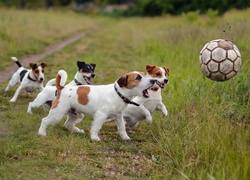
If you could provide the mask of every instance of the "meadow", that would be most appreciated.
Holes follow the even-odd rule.
[[[111,18],[56,11],[25,11],[1,9],[0,14],[0,70],[14,63],[10,59],[11,55],[18,57],[43,52],[47,45],[54,44],[78,32],[90,30],[89,34],[63,49],[41,60],[48,63],[46,74],[46,81],[55,77],[58,70],[63,69],[68,72],[68,82],[72,80],[77,70],[76,61],[83,61],[96,64],[96,76],[94,80],[94,84],[110,84],[127,72],[136,70],[145,72],[145,66],[148,64],[168,67],[170,70],[169,83],[166,88],[162,91],[163,101],[169,112],[169,116],[165,117],[159,112],[153,113],[153,124],[147,124],[144,120],[130,135],[131,141],[122,141],[117,133],[116,125],[112,122],[105,124],[100,132],[101,142],[95,142],[90,140],[89,134],[92,118],[87,115],[79,125],[87,133],[83,135],[70,132],[63,127],[64,120],[57,124],[48,128],[46,137],[39,137],[37,133],[42,118],[49,114],[41,108],[33,109],[33,115],[26,113],[29,102],[33,100],[38,92],[30,96],[23,92],[18,98],[16,104],[8,102],[14,94],[16,87],[7,92],[3,92],[8,82],[1,84],[0,89],[0,179],[150,179],[218,179],[247,180],[250,176],[250,78],[250,10],[240,11],[231,11],[221,16],[198,15],[194,13],[188,13],[178,17],[168,16],[149,18]],[[243,63],[241,70],[233,79],[223,82],[212,81],[202,75],[199,66],[199,52],[208,41],[220,38],[228,39],[236,44],[241,52]]]

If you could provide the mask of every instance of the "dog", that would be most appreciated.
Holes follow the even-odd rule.
[[[50,79],[52,80],[48,81],[44,89],[39,93],[34,101],[29,103],[28,107],[27,112],[28,113],[32,114],[32,108],[36,108],[42,106],[43,106],[44,110],[45,110],[51,107],[52,100],[53,101],[56,97],[56,88],[55,86],[51,86],[55,84],[55,79]],[[76,86],[89,84],[87,85],[93,85],[93,83],[91,79],[95,77],[94,71],[95,71],[96,64],[86,64],[85,62],[77,61],[78,70],[75,75],[73,80],[67,85],[72,86]]]
[[[124,140],[129,140],[125,127],[125,123],[122,112],[128,104],[132,104],[136,106],[140,105],[130,100],[136,96],[141,94],[145,97],[149,97],[148,89],[152,87],[155,81],[151,78],[147,77],[141,72],[135,71],[128,73],[116,80],[113,84],[103,85],[93,85],[71,86],[63,86],[66,81],[67,74],[64,70],[60,70],[56,78],[57,96],[55,100],[53,101],[52,106],[47,117],[43,118],[39,129],[38,134],[45,136],[47,126],[57,123],[61,120],[65,113],[68,115],[68,118],[64,125],[65,127],[74,132],[83,133],[85,132],[74,125],[82,120],[82,119],[78,117],[75,114],[67,112],[76,112],[86,114],[92,116],[93,120],[91,128],[90,133],[91,140],[100,141],[98,134],[103,124],[110,119],[114,119],[115,120],[120,137]]]
[[[5,90],[6,93],[10,88],[11,87],[15,86],[18,83],[20,83],[20,85],[17,89],[14,95],[10,101],[11,102],[15,102],[22,89],[24,89],[29,93],[34,91],[37,89],[41,91],[42,91],[43,87],[44,75],[44,68],[47,67],[47,63],[39,63],[41,64],[33,63],[29,63],[31,70],[29,70],[23,67],[16,57],[12,57],[12,60],[18,65],[19,69],[13,74],[11,79],[8,84]]]
[[[151,124],[152,122],[152,113],[157,110],[162,112],[164,116],[168,116],[168,112],[165,106],[162,102],[161,89],[165,89],[165,84],[169,83],[167,78],[166,75],[169,75],[169,68],[165,67],[160,67],[152,65],[147,65],[146,67],[147,75],[145,75],[152,78],[155,80],[155,84],[148,90],[150,97],[146,98],[140,95],[135,97],[133,101],[141,105],[137,107],[136,107],[132,105],[128,105],[124,110],[123,113],[124,119],[126,123],[126,127],[130,128],[134,128],[137,127],[139,121],[145,120],[145,118],[147,122]]]

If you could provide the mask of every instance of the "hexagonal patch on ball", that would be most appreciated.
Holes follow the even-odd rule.
[[[203,74],[208,77],[210,76],[210,73],[206,65],[202,64],[201,65],[201,69]]]
[[[237,57],[237,55],[235,51],[233,50],[228,50],[227,53],[227,58],[233,61],[235,61]]]
[[[221,62],[220,65],[220,71],[225,74],[226,74],[232,71],[233,70],[233,66],[235,66],[232,64],[234,63],[228,60]]]
[[[200,57],[202,62],[202,63],[207,64],[209,62],[211,53],[209,50],[205,49],[202,53]]]
[[[218,43],[216,42],[209,42],[211,43],[207,45],[207,49],[211,50],[211,51],[217,47],[218,45]]]
[[[211,73],[211,77],[209,77],[213,80],[220,81],[225,81],[226,80],[226,76],[220,72],[215,72],[217,73]]]
[[[212,59],[218,62],[220,62],[226,59],[226,50],[223,49],[218,47],[219,48],[214,49],[212,52]]]
[[[240,57],[239,57],[235,60],[234,65],[234,70],[238,72],[240,70],[242,63],[242,61]]]
[[[219,64],[218,63],[214,61],[210,61],[208,64],[208,67],[209,71],[213,72],[217,72],[219,69]]]
[[[230,73],[226,75],[226,79],[229,79],[233,77],[237,74],[235,71],[234,71],[230,72]]]

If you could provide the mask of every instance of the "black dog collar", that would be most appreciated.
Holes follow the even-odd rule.
[[[32,79],[30,76],[30,72],[28,75],[28,79],[35,82],[38,80],[36,79]]]
[[[74,78],[74,82],[75,82],[77,86],[84,85],[78,81],[75,79]]]
[[[114,86],[114,88],[116,92],[119,96],[125,103],[132,104],[136,106],[140,106],[140,105],[130,100],[121,94],[116,87],[115,83]]]

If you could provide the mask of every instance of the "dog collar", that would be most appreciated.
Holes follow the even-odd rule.
[[[37,80],[36,78],[35,80],[30,77],[30,73],[29,73],[27,78],[32,81],[36,82]]]
[[[135,105],[136,106],[140,106],[140,105],[130,100],[121,94],[116,87],[116,86],[114,83],[114,88],[119,97],[126,103]]]
[[[78,81],[75,79],[74,78],[74,82],[75,82],[77,86],[84,85]]]

